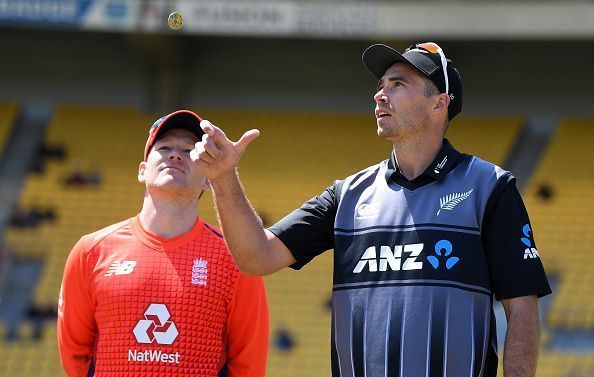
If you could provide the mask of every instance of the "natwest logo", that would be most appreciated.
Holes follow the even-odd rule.
[[[173,343],[179,334],[175,325],[171,320],[169,322],[170,314],[165,304],[151,304],[144,313],[144,319],[141,319],[134,328],[133,331],[135,337],[138,342],[146,344],[155,342],[162,345],[169,345]]]
[[[157,350],[144,350],[146,351],[128,350],[128,361],[145,362],[153,362],[158,361],[168,363],[174,363],[179,364],[179,360],[180,356],[178,352],[174,353],[167,353]]]
[[[423,262],[415,260],[423,250],[424,243],[413,244],[397,245],[393,249],[389,246],[380,246],[379,261],[379,267],[378,269],[377,250],[376,246],[372,246],[366,249],[363,255],[353,271],[353,273],[361,273],[367,265],[370,272],[387,271],[389,265],[391,271],[410,270],[419,270],[423,268]],[[402,253],[405,253],[404,258]]]

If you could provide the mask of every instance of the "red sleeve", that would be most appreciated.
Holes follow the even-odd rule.
[[[237,281],[229,315],[227,321],[227,343],[228,377],[261,377],[265,375],[269,344],[269,313],[264,283],[262,277],[248,276],[240,273]]]
[[[94,306],[90,291],[86,270],[86,258],[81,239],[73,248],[66,262],[59,299],[57,325],[58,346],[63,367],[69,376],[87,376],[90,365],[94,352],[94,346],[97,334],[97,327],[94,316]]]

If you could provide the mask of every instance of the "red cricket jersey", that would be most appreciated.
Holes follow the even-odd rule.
[[[179,237],[167,239],[151,234],[144,230],[136,217],[82,237],[74,247],[66,263],[59,302],[58,329],[58,342],[63,366],[69,376],[86,376],[93,361],[96,376],[212,376],[249,377],[264,376],[268,350],[269,322],[266,295],[262,278],[247,276],[239,272],[218,230],[198,220],[191,231]]]

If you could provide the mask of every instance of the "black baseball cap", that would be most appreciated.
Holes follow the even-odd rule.
[[[201,140],[204,133],[200,126],[201,118],[193,112],[188,110],[179,110],[162,117],[153,123],[149,130],[149,136],[146,143],[144,153],[144,161],[146,161],[150,150],[159,136],[169,130],[179,128],[187,130],[193,133]]]
[[[439,46],[432,42],[413,44],[407,49],[402,54],[388,46],[383,44],[375,44],[369,47],[363,52],[362,59],[365,66],[379,81],[385,73],[387,69],[395,63],[400,62],[408,63],[430,79],[436,86],[441,93],[445,93],[446,89],[445,76],[443,71],[442,56],[445,57]],[[453,64],[451,60],[446,58],[449,90],[450,102],[448,109],[449,121],[462,111],[462,82],[460,74]],[[435,45],[441,52],[441,56],[437,50],[433,51]]]

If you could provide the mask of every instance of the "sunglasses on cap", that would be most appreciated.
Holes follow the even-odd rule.
[[[418,51],[422,53],[426,53],[437,54],[439,55],[442,66],[442,70],[444,74],[445,84],[445,91],[449,96],[449,83],[447,71],[447,61],[444,53],[440,46],[433,42],[426,42],[424,43],[419,43],[412,46],[408,48],[405,52],[412,51]]]

